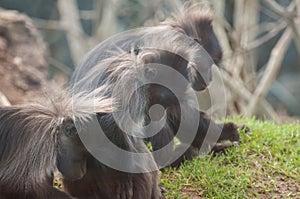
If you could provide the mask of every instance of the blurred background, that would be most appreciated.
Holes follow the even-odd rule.
[[[79,64],[85,53],[98,43],[112,35],[125,30],[139,27],[156,25],[184,7],[195,5],[211,9],[214,15],[214,29],[224,51],[224,57],[221,64],[223,80],[226,87],[228,115],[236,115],[255,116],[276,121],[289,121],[300,117],[300,0],[195,0],[191,1],[177,0],[36,0],[0,0],[0,105],[16,104],[27,101],[34,97],[42,87],[50,81],[55,81],[62,85],[66,84],[73,71]]]

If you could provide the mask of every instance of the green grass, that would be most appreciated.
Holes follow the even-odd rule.
[[[165,194],[166,198],[228,198],[300,198],[300,124],[275,124],[271,122],[264,122],[253,119],[239,119],[230,119],[239,124],[244,124],[250,128],[252,132],[248,134],[241,133],[242,141],[241,146],[229,148],[225,154],[207,155],[197,158],[192,161],[188,161],[178,169],[165,169],[161,174],[161,184],[166,190]]]

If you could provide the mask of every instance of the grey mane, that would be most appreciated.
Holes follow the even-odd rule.
[[[86,94],[82,93],[70,95],[62,91],[54,92],[46,98],[38,100],[39,102],[23,105],[8,107],[0,107],[0,187],[5,186],[17,191],[35,190],[39,186],[47,180],[47,176],[51,176],[56,167],[56,158],[60,141],[59,137],[62,132],[61,127],[64,120],[69,119],[83,123],[88,121],[91,114],[98,112],[112,112],[112,100],[108,99],[101,95],[101,87],[93,93]]]

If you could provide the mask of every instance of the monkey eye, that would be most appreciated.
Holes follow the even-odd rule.
[[[133,50],[134,54],[137,55],[139,54],[140,50],[141,49],[137,48]]]
[[[76,135],[77,134],[77,130],[74,124],[69,123],[65,125],[63,129],[64,132],[67,137],[72,137]]]
[[[132,52],[136,55],[138,55],[140,51],[140,49],[138,48],[134,48],[134,49],[129,51],[129,53],[133,53]]]

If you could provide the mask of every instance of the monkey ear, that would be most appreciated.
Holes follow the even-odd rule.
[[[203,48],[199,48],[198,52],[193,57],[189,62],[187,67],[188,75],[189,80],[193,89],[197,91],[200,91],[206,89],[212,79],[212,66],[214,63],[210,56],[209,55]]]

